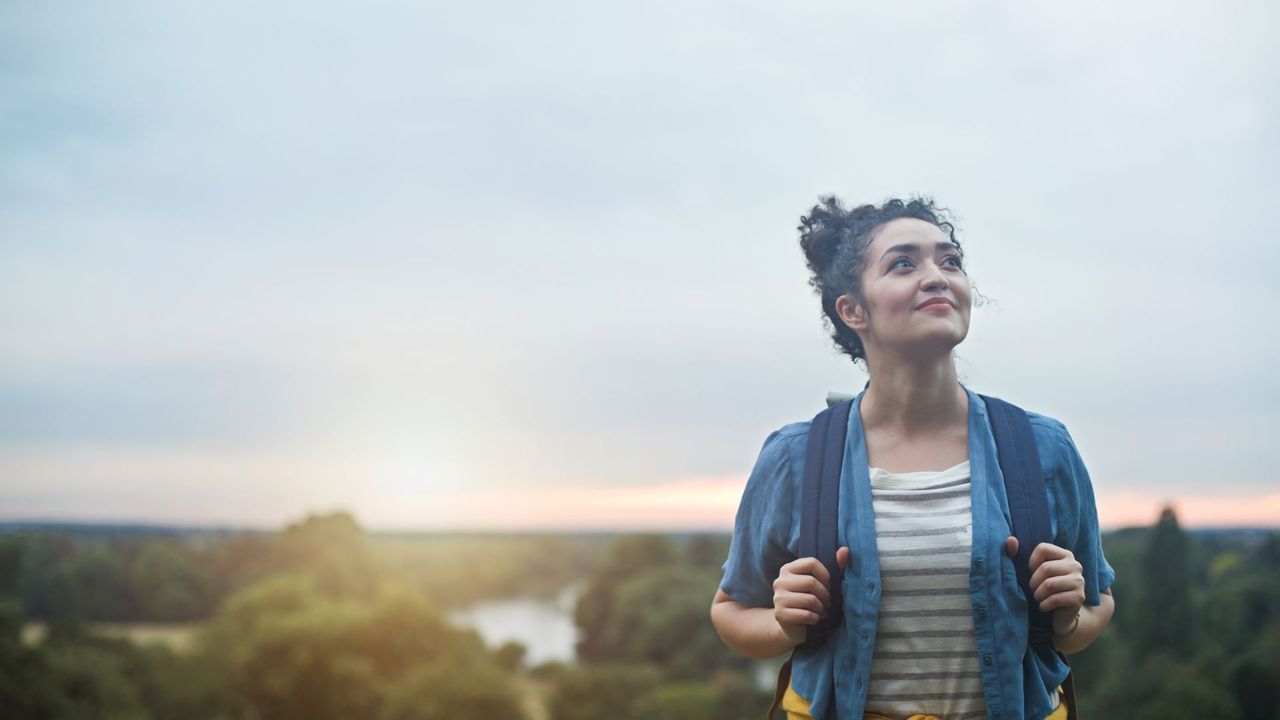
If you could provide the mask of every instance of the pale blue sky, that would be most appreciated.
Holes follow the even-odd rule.
[[[493,509],[505,498],[575,497],[574,492],[725,486],[739,482],[770,429],[817,412],[827,389],[857,389],[863,379],[826,341],[795,237],[797,217],[826,191],[859,203],[924,192],[955,211],[973,279],[994,304],[977,311],[959,365],[968,384],[1067,422],[1100,489],[1123,503],[1224,500],[1280,514],[1274,437],[1280,428],[1280,383],[1274,371],[1280,286],[1271,272],[1273,200],[1280,188],[1280,52],[1270,36],[1280,16],[1274,3],[1243,0],[1200,6],[1148,2],[676,3],[165,2],[0,4],[0,510],[0,518],[93,518],[276,525],[309,510],[349,506],[370,526],[538,525],[535,511]]]

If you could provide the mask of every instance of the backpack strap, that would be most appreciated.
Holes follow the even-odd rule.
[[[1030,590],[1029,554],[1042,542],[1052,542],[1047,493],[1034,436],[1026,412],[1015,405],[991,396],[979,395],[986,405],[1010,508],[1013,534],[1020,546],[1014,563],[1019,584],[1028,600],[1029,644],[1052,647],[1052,617],[1039,610]],[[833,578],[830,589],[833,602],[827,617],[809,629],[807,640],[800,647],[818,647],[842,620],[841,584],[835,580],[843,576],[836,562],[840,474],[852,399],[836,402],[814,417],[808,434],[802,492],[799,546],[799,557],[818,557]]]
[[[822,645],[832,630],[840,624],[843,614],[841,571],[836,560],[840,478],[852,399],[835,404],[819,413],[813,420],[808,434],[802,490],[799,547],[799,557],[816,557],[826,568],[831,579],[829,586],[831,605],[826,616],[808,630],[807,637],[800,647],[814,647]]]
[[[1041,612],[1031,592],[1029,559],[1032,552],[1041,542],[1052,542],[1047,491],[1041,472],[1040,460],[1028,416],[1022,409],[997,398],[980,395],[985,402],[996,445],[1010,511],[1012,531],[1018,542],[1018,552],[1014,563],[1019,585],[1027,599],[1030,644],[1052,647],[1053,631],[1051,615]]]

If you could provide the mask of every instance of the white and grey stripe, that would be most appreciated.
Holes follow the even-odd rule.
[[[949,719],[985,716],[985,704],[973,625],[969,584],[969,561],[972,545],[972,530],[969,465],[967,461],[945,471],[894,474],[872,467],[871,482],[882,587],[879,618],[866,709],[895,719],[917,713],[926,713]]]

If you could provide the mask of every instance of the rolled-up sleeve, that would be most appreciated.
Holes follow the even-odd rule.
[[[1105,558],[1102,546],[1096,502],[1091,479],[1074,441],[1064,425],[1055,423],[1058,458],[1051,479],[1052,498],[1055,506],[1053,510],[1057,523],[1055,543],[1070,550],[1081,565],[1085,583],[1085,604],[1092,606],[1101,605],[1100,592],[1110,588],[1115,578],[1115,571]]]
[[[784,428],[773,433],[767,438],[746,483],[736,516],[728,557],[722,567],[725,572],[719,588],[738,602],[751,607],[772,607],[773,585],[782,565],[794,559],[787,545],[792,529],[795,485],[792,473],[792,460],[788,442],[795,437]]]

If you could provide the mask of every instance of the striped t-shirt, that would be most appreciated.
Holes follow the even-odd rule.
[[[882,594],[866,709],[895,719],[922,712],[950,720],[985,717],[985,705],[972,617],[968,583],[972,538],[972,526],[969,461],[946,470],[893,474],[879,468],[869,469],[878,549],[881,564]]]

